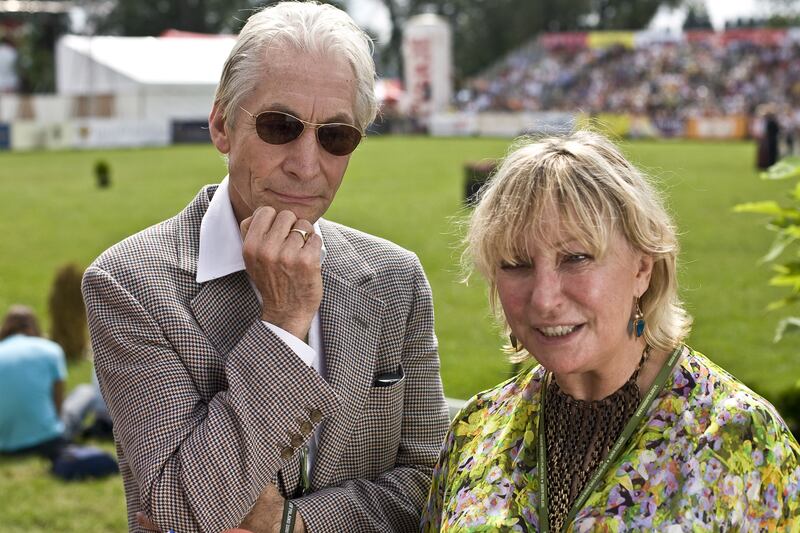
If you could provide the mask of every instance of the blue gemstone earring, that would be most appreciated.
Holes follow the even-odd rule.
[[[634,309],[628,323],[628,332],[629,336],[633,336],[635,332],[635,337],[638,338],[643,335],[646,323],[639,304],[639,298],[634,296]]]

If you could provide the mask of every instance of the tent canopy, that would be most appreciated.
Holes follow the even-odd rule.
[[[59,93],[78,94],[95,94],[99,92],[118,92],[127,90],[134,86],[148,85],[167,86],[216,86],[224,63],[235,41],[234,36],[190,37],[130,37],[100,36],[94,37],[67,35],[61,38],[57,45],[57,85]]]

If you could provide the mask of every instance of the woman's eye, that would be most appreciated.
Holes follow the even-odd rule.
[[[591,258],[590,254],[578,253],[573,253],[565,255],[564,260],[565,263],[579,263],[588,262]]]
[[[500,263],[500,268],[507,271],[511,270],[515,270],[527,268],[531,265],[522,261],[516,261],[510,262],[504,261]]]

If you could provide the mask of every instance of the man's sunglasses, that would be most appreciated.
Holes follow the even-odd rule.
[[[260,139],[269,144],[280,145],[288,143],[298,138],[304,131],[307,126],[315,129],[317,139],[323,149],[335,156],[344,156],[353,152],[365,135],[354,126],[343,123],[336,123],[318,124],[302,120],[290,114],[278,111],[267,111],[254,115],[242,107],[241,109],[255,120],[255,128]]]

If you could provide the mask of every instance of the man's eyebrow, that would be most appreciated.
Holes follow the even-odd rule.
[[[261,107],[258,112],[254,113],[257,115],[260,113],[267,111],[278,111],[289,114],[306,121],[298,112],[283,104],[277,103],[273,103]],[[320,122],[321,124],[332,123],[343,123],[352,125],[356,122],[352,116],[345,112],[340,112],[327,118]]]

